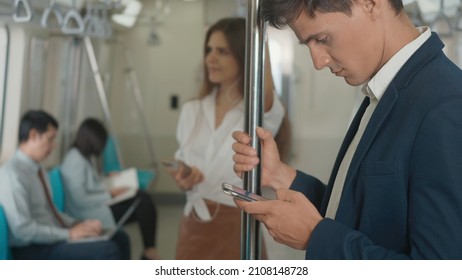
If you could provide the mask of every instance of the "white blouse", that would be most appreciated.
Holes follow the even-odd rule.
[[[223,193],[221,186],[224,181],[239,186],[243,185],[242,179],[233,172],[233,154],[232,145],[234,141],[231,135],[233,131],[243,130],[244,120],[244,102],[242,101],[233,108],[227,112],[220,126],[215,129],[215,102],[217,93],[216,90],[204,98],[188,102],[183,105],[177,129],[177,139],[179,146],[174,158],[182,160],[187,164],[198,168],[204,175],[204,180],[191,190],[187,192],[187,202],[184,209],[184,216],[189,215],[193,208],[201,220],[208,221],[213,219],[207,208],[204,199],[212,200],[225,205],[235,206],[231,197]],[[281,124],[284,114],[284,109],[277,96],[274,95],[272,108],[264,114],[263,126],[275,135]]]

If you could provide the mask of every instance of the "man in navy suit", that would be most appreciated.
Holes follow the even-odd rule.
[[[315,178],[294,169],[280,161],[275,142],[268,131],[258,127],[257,133],[262,143],[262,185],[270,186],[277,190],[277,200],[250,202],[236,201],[237,206],[265,224],[271,236],[277,241],[292,247],[306,250],[306,259],[462,259],[462,71],[442,53],[443,43],[428,27],[416,28],[404,12],[402,0],[265,0],[262,4],[263,17],[273,26],[280,27],[288,24],[303,45],[308,47],[316,69],[330,68],[331,72],[351,85],[362,85],[365,98],[344,139],[327,186]],[[249,146],[249,137],[242,132],[234,132],[235,170],[238,175],[255,167],[259,160],[254,149]]]

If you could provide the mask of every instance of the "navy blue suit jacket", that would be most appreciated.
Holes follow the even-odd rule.
[[[315,229],[308,243],[306,254],[306,259],[462,259],[462,71],[442,53],[443,44],[435,33],[430,38],[411,56],[392,81],[378,104],[360,141],[349,168],[335,221],[327,218],[323,219]],[[324,216],[340,163],[357,129],[362,115],[368,103],[367,98],[361,106],[347,133],[336,160],[331,177],[327,186],[311,176],[298,171],[291,189],[303,192]]]

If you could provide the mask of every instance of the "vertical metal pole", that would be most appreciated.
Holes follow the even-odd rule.
[[[259,157],[261,156],[260,148],[260,144],[256,135],[256,128],[262,125],[262,119],[264,104],[263,96],[264,58],[265,22],[259,17],[261,0],[248,0],[248,12],[246,24],[246,69],[244,86],[246,107],[245,110],[244,130],[251,136],[251,146],[256,149]],[[248,260],[253,260],[260,259],[260,253],[261,249],[260,240],[260,225],[254,218],[243,212],[242,217],[241,248],[241,259]],[[251,192],[260,193],[261,180],[260,182],[261,168],[259,164],[256,168],[244,174],[244,189]]]
[[[136,73],[133,67],[133,61],[130,50],[124,45],[122,45],[125,52],[125,56],[127,64],[127,72],[130,78],[132,84],[133,90],[132,92],[140,119],[143,126],[144,135],[146,139],[147,144],[151,162],[150,161],[150,166],[157,170],[157,163],[155,154],[154,149],[152,135],[150,127],[147,121],[147,117],[146,111],[144,107],[144,102],[139,85],[139,81],[138,81]]]
[[[76,37],[69,37],[69,48],[66,63],[67,64],[66,85],[65,97],[61,100],[61,106],[63,109],[62,116],[63,138],[61,141],[61,154],[65,154],[71,145],[73,139],[71,138],[72,130],[76,115],[76,108],[79,92],[79,83],[81,70],[82,64],[81,66],[82,47],[80,39]]]
[[[92,70],[98,94],[108,127],[110,132],[114,133],[111,115],[108,102],[107,97],[99,68],[93,46],[91,40],[89,36],[85,36],[83,40],[84,40],[86,52],[88,57],[91,69]],[[124,167],[123,162],[121,154],[120,147],[116,144],[116,150],[119,161],[122,168]]]

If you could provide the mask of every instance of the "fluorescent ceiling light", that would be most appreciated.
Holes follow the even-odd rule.
[[[134,26],[136,22],[137,18],[141,11],[142,7],[142,3],[136,0],[126,0],[121,3],[126,4],[126,6],[124,10],[121,14],[116,14],[112,15],[112,20],[116,23],[123,26],[130,28]]]

